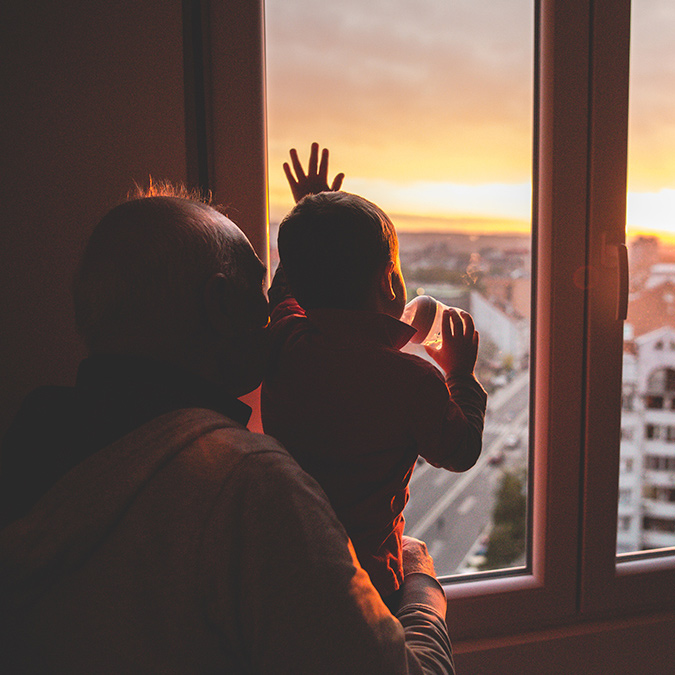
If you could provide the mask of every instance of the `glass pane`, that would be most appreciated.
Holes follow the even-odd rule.
[[[375,202],[389,214],[398,230],[408,298],[422,293],[471,312],[481,336],[477,375],[490,394],[482,455],[475,467],[462,475],[439,470],[419,459],[410,484],[411,497],[405,511],[407,533],[426,540],[441,575],[523,565],[525,560],[530,327],[532,135],[534,12],[532,0],[501,0],[490,2],[431,0],[398,0],[384,3],[349,0],[336,4],[315,0],[266,0],[269,180],[272,259],[275,266],[276,227],[293,202],[281,168],[290,147],[297,147],[305,163],[311,141],[331,149],[331,170],[347,173],[343,188]]]
[[[622,430],[617,543],[617,553],[626,553],[675,546],[675,37],[675,6],[667,0],[634,0],[632,10],[628,193],[627,198],[627,235],[631,280],[631,292],[624,339]]]

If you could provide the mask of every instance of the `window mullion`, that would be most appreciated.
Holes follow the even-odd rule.
[[[586,220],[588,142],[589,0],[541,0],[539,46],[539,130],[535,184],[537,190],[536,281],[534,363],[532,493],[532,530],[531,575],[456,584],[447,588],[450,601],[449,621],[454,637],[461,638],[551,625],[574,616],[577,610],[580,484],[584,413],[582,397],[585,355]]]
[[[585,229],[588,157],[588,91],[590,3],[586,0],[571,2],[542,0],[540,143],[538,181],[539,206],[537,292],[537,353],[535,392],[535,429],[533,526],[533,569],[535,576],[541,575],[545,587],[558,594],[559,610],[566,613],[576,610],[577,573],[576,556],[579,543],[579,483],[584,412],[582,396],[584,369],[584,296],[588,273]]]

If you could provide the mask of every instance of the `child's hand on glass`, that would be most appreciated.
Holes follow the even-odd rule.
[[[312,143],[311,148],[307,174],[303,171],[296,149],[291,149],[290,154],[293,170],[287,162],[282,165],[291,189],[293,197],[296,203],[309,194],[315,194],[327,191],[339,191],[344,178],[344,173],[337,174],[329,187],[328,182],[328,168],[329,152],[326,147],[322,150],[320,163],[319,159],[319,143]]]
[[[427,352],[445,372],[448,379],[472,375],[476,362],[479,340],[479,334],[475,329],[473,319],[469,313],[455,308],[445,309],[442,318],[442,343],[439,349],[432,347],[425,347]]]

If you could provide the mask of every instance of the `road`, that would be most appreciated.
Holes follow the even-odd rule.
[[[527,373],[522,373],[489,398],[483,441],[483,451],[476,465],[466,473],[456,474],[436,469],[423,461],[416,467],[410,485],[410,499],[405,511],[406,523],[405,532],[426,542],[434,559],[438,576],[456,574],[490,523],[495,491],[504,469],[526,468],[529,381]],[[492,464],[489,458],[499,454],[505,458],[500,464]],[[516,448],[508,447],[516,441]]]

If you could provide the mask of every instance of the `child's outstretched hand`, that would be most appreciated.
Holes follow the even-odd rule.
[[[479,334],[475,329],[473,319],[469,313],[455,308],[449,308],[443,312],[441,327],[442,331],[442,344],[440,350],[432,347],[426,347],[427,352],[445,372],[448,379],[458,377],[472,375],[476,362],[479,340]]]
[[[327,182],[329,153],[327,148],[322,149],[320,164],[319,160],[319,143],[312,143],[311,148],[307,174],[306,175],[298,158],[297,149],[289,150],[295,176],[288,163],[283,163],[283,168],[291,189],[293,197],[296,203],[309,194],[315,194],[327,191],[339,191],[344,178],[344,173],[337,174],[330,187]]]

